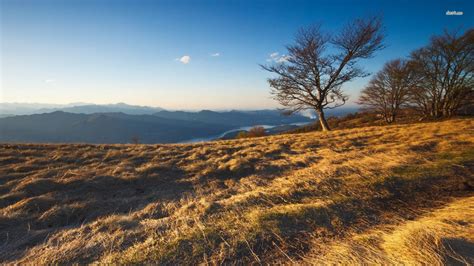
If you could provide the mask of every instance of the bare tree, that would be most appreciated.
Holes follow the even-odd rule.
[[[366,107],[366,109],[372,110],[381,113],[387,123],[391,123],[394,122],[402,106],[408,103],[410,90],[414,85],[415,80],[410,70],[408,62],[400,59],[396,59],[385,64],[384,68],[375,75],[368,84],[361,92],[358,103]]]
[[[411,99],[414,104],[425,116],[438,117],[444,116],[449,117],[462,107],[468,104],[472,104],[472,98],[474,83],[474,29],[470,29],[463,35],[458,37],[457,33],[452,33],[446,32],[442,35],[433,37],[429,45],[415,51],[411,55],[411,63],[413,70],[418,76],[418,86],[413,89]]]
[[[139,136],[135,135],[133,137],[132,135],[131,142],[134,144],[138,144],[140,143],[140,139]]]
[[[380,18],[373,17],[366,19],[357,19],[346,25],[339,34],[331,34],[323,32],[319,26],[315,26],[301,29],[296,36],[295,44],[287,47],[288,56],[273,65],[262,65],[262,68],[277,75],[277,77],[267,79],[275,99],[286,108],[289,113],[297,112],[302,110],[311,109],[317,113],[323,130],[330,130],[324,115],[324,110],[343,106],[349,97],[343,93],[342,85],[358,77],[364,77],[368,74],[356,64],[361,59],[371,58],[375,51],[382,49],[384,36],[382,32],[382,23]]]

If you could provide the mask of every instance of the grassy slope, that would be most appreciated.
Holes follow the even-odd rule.
[[[179,145],[0,145],[0,262],[40,263],[101,262],[140,263],[153,261],[163,263],[274,262],[414,263],[425,262],[431,264],[454,262],[474,263],[474,133],[474,119],[465,119],[433,123],[352,129],[329,132],[274,136],[262,138]]]

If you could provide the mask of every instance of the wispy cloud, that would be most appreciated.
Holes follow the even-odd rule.
[[[188,55],[185,55],[180,58],[176,58],[176,61],[178,61],[184,64],[186,64],[190,63],[191,59],[192,58]]]
[[[276,62],[279,63],[283,63],[288,61],[291,57],[288,55],[283,55],[277,59]]]
[[[211,56],[214,57],[219,57],[221,54],[218,52],[214,53],[212,53]]]
[[[274,53],[269,54],[269,59],[268,57],[266,61],[269,62],[282,63],[287,62],[290,58],[290,56],[288,55],[281,55],[277,52],[272,52]]]
[[[53,83],[57,80],[53,79],[46,79],[45,78],[44,83]]]

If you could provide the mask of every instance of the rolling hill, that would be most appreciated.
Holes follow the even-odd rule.
[[[170,143],[205,137],[214,136],[236,127],[263,124],[281,124],[297,122],[310,122],[309,118],[302,116],[283,116],[277,111],[253,112],[222,112],[204,111],[196,113],[186,112],[160,112],[155,115],[132,115],[121,113],[106,113],[80,114],[57,111],[51,113],[17,116],[0,118],[0,142],[70,143],[131,143],[134,139],[142,143]],[[168,115],[177,113],[181,115]]]
[[[282,115],[279,111],[275,110],[245,111],[235,111],[219,112],[207,110],[203,110],[198,112],[172,111],[161,111],[154,114],[156,116],[170,119],[174,119],[188,121],[197,121],[207,123],[212,123],[224,125],[227,125],[233,128],[254,125],[278,125],[295,123],[300,122],[310,122],[311,120],[304,116],[296,115],[288,116]]]
[[[144,143],[163,143],[176,142],[187,139],[217,134],[230,128],[224,125],[210,124],[192,121],[185,121],[175,120],[158,117],[151,115],[129,115],[121,113],[76,114],[57,111],[51,113],[22,116],[9,117],[0,119],[0,142],[28,142],[51,143],[132,143],[134,138],[138,138],[139,142]]]
[[[228,140],[191,144],[132,145],[40,144],[0,144],[0,262],[16,264],[69,264],[73,263],[158,264],[315,264],[474,264],[474,118],[428,123],[370,127],[236,140]]]

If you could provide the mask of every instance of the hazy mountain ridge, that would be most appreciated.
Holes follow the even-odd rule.
[[[281,115],[276,111],[260,113],[248,113],[235,111],[227,112],[202,111],[197,113],[185,112],[159,112],[153,115],[133,115],[122,113],[105,113],[83,114],[71,113],[59,111],[49,113],[28,115],[0,118],[0,142],[9,142],[72,143],[129,143],[136,141],[143,143],[169,143],[216,135],[239,126],[247,126],[263,124],[277,125],[298,122],[310,122],[309,118],[297,115],[289,117]]]
[[[82,113],[87,114],[121,112],[127,114],[137,115],[142,114],[150,114],[161,113],[162,116],[188,117],[196,116],[196,113],[221,113],[234,112],[257,115],[273,115],[283,112],[275,109],[249,110],[212,111],[210,110],[192,111],[178,110],[169,110],[159,107],[132,105],[124,103],[108,104],[102,104],[82,103],[59,104],[27,103],[0,103],[0,117],[48,113],[56,111],[60,111],[72,113]],[[340,108],[327,110],[327,116],[339,116],[358,111],[359,108],[354,106],[345,106]],[[315,117],[314,111],[308,110],[301,112],[301,115],[309,117]]]
[[[83,114],[101,113],[122,112],[126,114],[151,114],[165,109],[158,107],[143,106],[124,104],[126,103],[106,104],[74,103],[66,104],[63,105],[59,104],[26,103],[0,103],[0,114],[5,116],[6,115],[12,116],[17,115],[26,115],[48,113],[56,111],[60,111],[72,113],[85,113]]]
[[[214,125],[190,121],[186,122],[157,117],[150,115],[129,115],[121,113],[77,114],[56,111],[56,112],[44,114],[37,114],[26,116],[17,116],[0,119],[0,141],[9,142],[39,142],[43,143],[47,142],[58,143],[84,142],[89,143],[131,143],[133,138],[137,138],[141,143],[162,143],[173,142],[188,138],[203,136],[210,134],[216,134],[229,128],[221,125]]]
[[[121,112],[127,114],[137,115],[148,114],[152,114],[164,109],[156,107],[141,106],[127,105],[128,104],[118,103],[120,104],[104,105],[89,105],[75,106],[63,108],[60,109],[61,111],[73,113],[82,113],[87,114],[100,113],[104,113]]]

